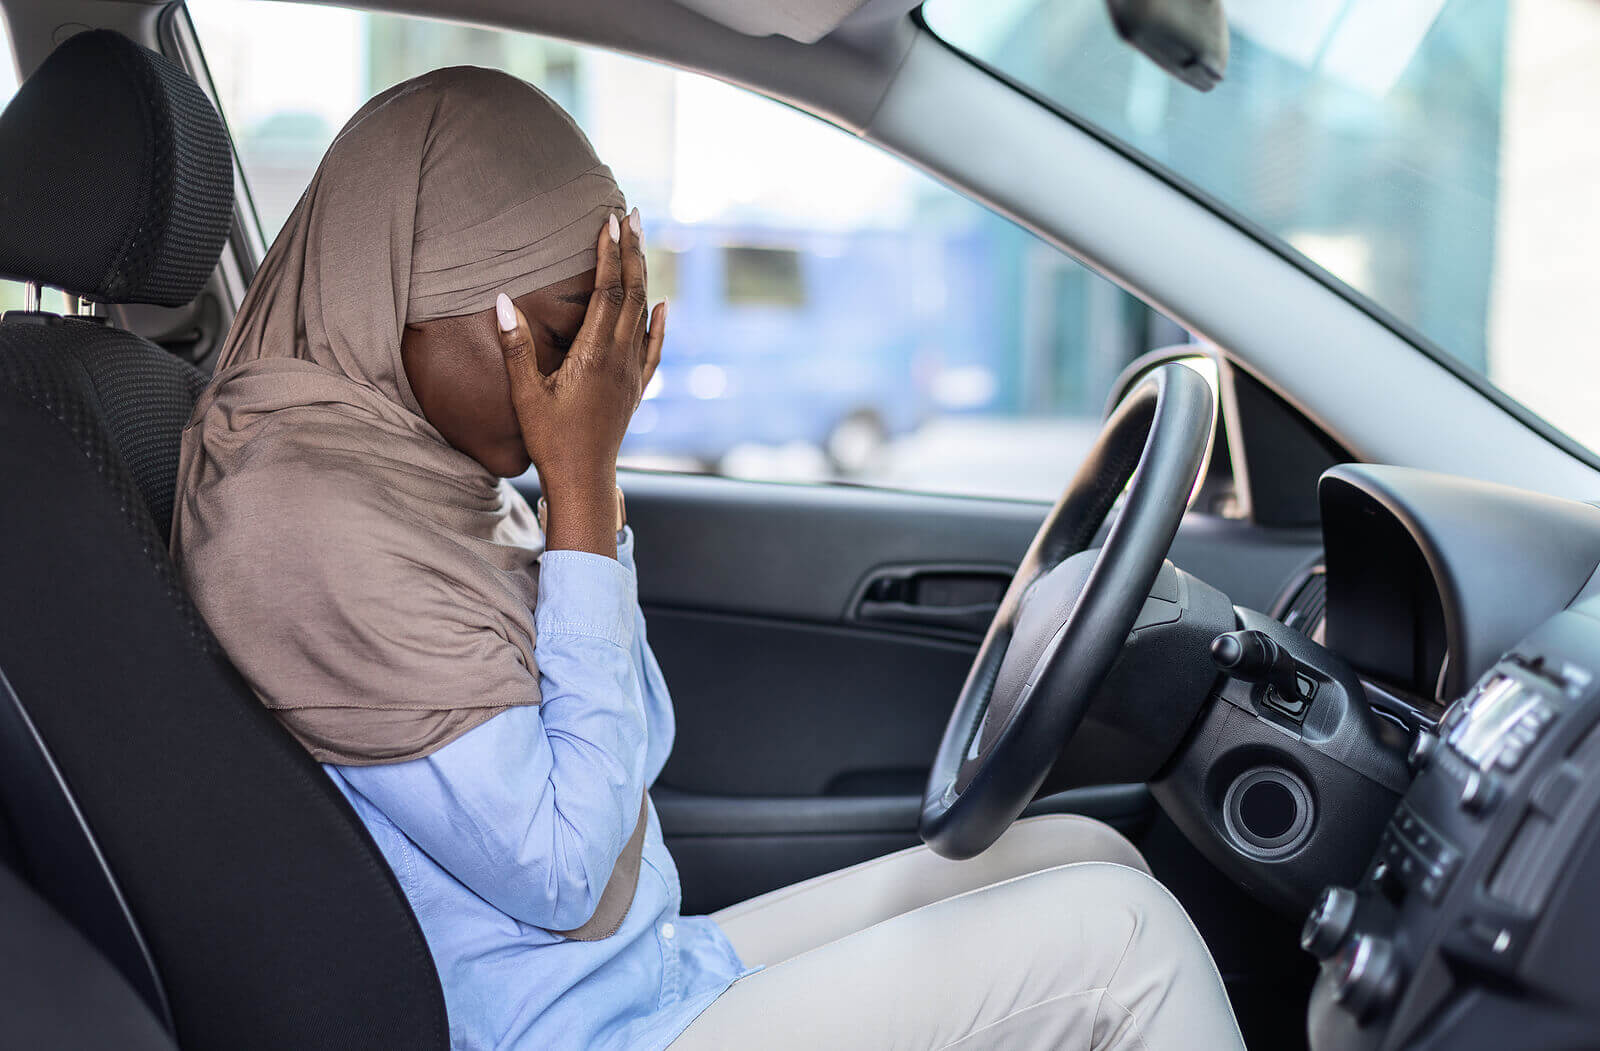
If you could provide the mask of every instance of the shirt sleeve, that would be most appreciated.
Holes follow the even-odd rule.
[[[662,671],[648,642],[644,616],[636,601],[634,611],[634,633],[633,660],[640,683],[648,730],[646,762],[646,782],[653,787],[671,752],[675,738],[675,712]],[[617,561],[637,576],[634,549],[634,535],[630,527],[625,526],[619,542]]]
[[[339,768],[341,775],[433,860],[493,906],[527,924],[556,931],[578,927],[591,917],[639,814],[639,801],[646,784],[647,723],[638,662],[638,609],[633,571],[618,561],[585,552],[553,551],[542,556],[535,621],[542,704],[509,709],[428,756],[398,764]]]

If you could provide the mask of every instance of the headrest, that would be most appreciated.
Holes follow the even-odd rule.
[[[21,86],[0,117],[0,275],[57,287],[102,303],[139,303],[176,307],[193,300],[215,267],[233,216],[233,176],[230,145],[219,115],[196,83],[176,64],[110,30],[92,30],[73,36],[55,50]]]

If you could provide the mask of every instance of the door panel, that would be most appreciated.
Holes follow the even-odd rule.
[[[676,746],[653,795],[683,878],[685,911],[710,910],[788,883],[914,844],[920,794],[929,761],[976,649],[975,637],[963,626],[858,620],[853,616],[878,576],[911,577],[918,570],[957,571],[969,581],[1013,570],[1047,510],[1044,504],[929,496],[842,486],[794,486],[679,475],[625,472],[629,517],[635,529],[640,591],[651,642],[673,694],[678,722]],[[1317,532],[1272,530],[1201,516],[1188,517],[1172,550],[1173,561],[1229,594],[1239,604],[1262,609],[1317,551]],[[1036,803],[1034,812],[1079,812],[1106,819],[1137,839],[1150,824],[1154,810],[1144,786],[1106,786],[1065,793]]]
[[[678,739],[661,782],[684,791],[741,796],[844,796],[918,794],[954,697],[974,654],[972,646],[858,629],[655,608],[647,610],[648,632],[677,705]]]

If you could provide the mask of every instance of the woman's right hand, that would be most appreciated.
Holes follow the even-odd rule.
[[[516,411],[529,457],[537,470],[548,509],[546,547],[593,551],[615,557],[616,463],[623,436],[661,357],[666,317],[666,302],[658,304],[647,322],[646,276],[638,209],[622,221],[612,214],[599,233],[596,278],[584,321],[563,364],[547,377],[539,370],[527,320],[504,293],[496,299],[496,318]]]

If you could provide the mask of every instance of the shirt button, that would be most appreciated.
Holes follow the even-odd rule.
[[[662,925],[660,929],[661,936],[666,939],[672,939],[675,935],[675,927],[673,923],[667,922]]]

